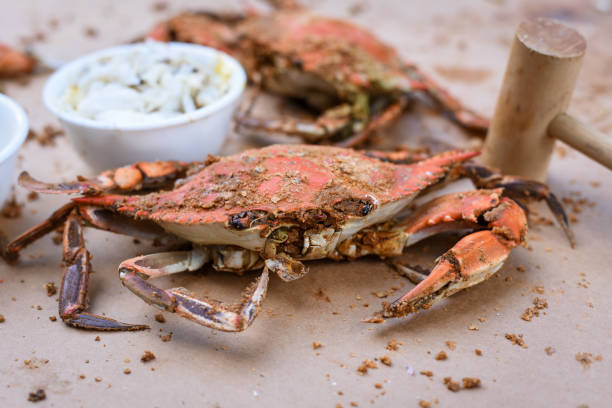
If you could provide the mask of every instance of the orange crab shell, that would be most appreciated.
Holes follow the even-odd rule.
[[[143,196],[131,196],[109,195],[74,198],[75,202],[111,207],[122,213],[163,223],[190,224],[223,223],[232,227],[231,221],[246,217],[245,212],[258,212],[297,219],[305,212],[311,210],[322,211],[337,218],[346,215],[363,216],[378,207],[414,195],[445,177],[451,166],[475,156],[476,152],[448,152],[411,165],[397,165],[372,158],[353,150],[324,146],[296,145],[278,145],[255,150],[249,150],[237,155],[222,158],[198,172],[172,191],[151,193]],[[234,224],[235,228],[246,228],[250,225]]]
[[[298,64],[301,71],[314,73],[332,83],[345,83],[361,89],[379,88],[386,89],[421,90],[427,88],[424,84],[409,77],[403,70],[406,66],[393,48],[383,43],[370,32],[345,21],[318,16],[303,10],[287,10],[265,15],[252,16],[239,22],[234,29],[206,15],[196,14],[183,14],[157,26],[147,36],[158,41],[169,41],[171,31],[181,40],[211,46],[233,54],[242,54],[241,62],[247,62],[252,52],[266,54],[273,57],[284,56],[288,61],[276,61],[280,64]]]
[[[323,77],[349,83],[360,88],[382,87],[406,89],[425,89],[425,85],[410,78],[402,70],[406,65],[399,57],[394,49],[383,43],[368,31],[345,21],[318,16],[304,11],[284,11],[248,20],[241,29],[255,42],[269,48],[272,54],[292,56],[305,72],[315,72]]]

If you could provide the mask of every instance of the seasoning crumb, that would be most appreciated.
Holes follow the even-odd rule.
[[[129,368],[125,368],[127,369],[124,369],[123,373],[127,375],[131,374],[131,369]]]
[[[34,140],[41,146],[56,146],[55,139],[64,135],[64,131],[61,129],[49,124],[46,124],[41,132],[36,132],[32,130],[28,133],[27,141]]]
[[[476,325],[472,324],[468,326],[468,330],[474,331],[478,331],[479,329]]]
[[[545,298],[542,298],[536,297],[533,301],[534,308],[537,310],[548,308],[548,304]]]
[[[418,404],[420,408],[429,408],[431,407],[431,403],[427,401],[423,400],[420,400]]]
[[[453,392],[458,392],[460,388],[460,386],[458,382],[452,381],[452,378],[450,377],[446,377],[443,379],[443,383],[448,387],[446,388]]]
[[[125,363],[129,363],[132,361],[128,358],[125,358],[124,361]]]
[[[100,377],[96,377],[94,378],[95,382],[101,382],[102,380],[102,378]]]
[[[94,340],[94,341],[99,342],[101,340],[100,337],[101,336],[96,336]]]
[[[161,323],[165,323],[166,321],[164,315],[160,313],[161,314],[156,314],[154,317],[157,322]]]
[[[327,294],[326,295],[322,288],[319,288],[318,290],[314,295],[316,299],[327,301],[325,302],[331,303],[331,300]]]
[[[517,345],[525,349],[528,348],[528,347],[524,341],[523,336],[524,335],[520,334],[518,336],[514,334],[506,333],[505,338],[509,340],[512,344]]]
[[[152,7],[153,11],[160,12],[164,11],[168,8],[168,4],[166,2],[160,1],[155,3],[154,3]]]
[[[448,341],[445,342],[446,346],[450,349],[448,350],[455,350],[456,348],[456,343],[457,342],[448,340]]]
[[[169,333],[162,335],[161,333],[159,336],[162,341],[163,342],[167,342],[171,341],[172,335],[174,333],[170,332]]]
[[[435,356],[435,360],[441,361],[442,360],[446,360],[447,358],[447,354],[442,350]]]
[[[52,322],[56,322],[57,320],[56,316],[52,315],[50,317],[49,315],[49,320]]]
[[[593,358],[592,353],[581,352],[583,353],[577,353],[575,356],[576,361],[578,361],[584,368],[588,368],[591,364],[594,361],[590,358]],[[601,356],[598,356],[594,359],[598,361],[602,360]]]
[[[86,378],[87,377],[83,374],[80,374],[79,376],[79,380],[80,378],[81,380]]]
[[[386,349],[392,351],[397,351],[399,347],[402,343],[397,341],[398,340],[394,338],[387,343]]]
[[[10,219],[15,219],[21,217],[23,204],[18,203],[14,194],[5,204],[3,208],[0,210],[0,214],[5,218]]]
[[[322,343],[315,341],[313,341],[312,345],[313,349],[318,349],[322,347],[323,345]]]
[[[46,399],[46,394],[44,390],[45,389],[39,389],[34,392],[30,392],[28,397],[28,401],[35,402],[41,401]]]
[[[392,365],[392,361],[390,357],[388,356],[382,356],[384,357],[380,357],[380,362],[385,365],[387,366],[391,366]]]
[[[96,28],[90,27],[86,27],[84,30],[84,34],[85,36],[90,38],[94,38],[98,36],[98,31]]]
[[[554,348],[549,346],[550,347],[546,347],[545,350],[546,354],[549,356],[555,353],[557,351]]]
[[[355,401],[351,401],[350,403],[351,407],[358,407],[358,403]]]
[[[432,377],[433,376],[433,372],[428,370],[423,370],[419,372],[421,373],[419,374],[424,375],[428,377]]]
[[[357,369],[357,370],[360,374],[365,375],[368,371],[368,369],[376,369],[379,367],[378,366],[374,361],[369,359],[365,359],[362,363]]]
[[[528,307],[521,316],[520,316],[522,320],[527,321],[531,321],[534,315],[533,309],[529,307]]]
[[[348,13],[352,16],[356,16],[362,13],[363,13],[364,9],[366,9],[366,5],[362,2],[355,2],[348,7]]]
[[[481,381],[479,378],[473,377],[464,377],[463,379],[462,377],[463,387],[465,389],[469,389],[476,388],[480,387]]]
[[[156,357],[151,351],[147,350],[146,349],[141,357],[141,362],[148,362],[155,359]]]
[[[57,289],[55,286],[54,282],[47,282],[45,285],[46,293],[47,291],[47,296],[50,297],[56,294],[57,293]]]
[[[362,319],[362,321],[363,323],[367,323],[380,324],[385,322],[385,319],[380,316],[376,315],[378,316],[373,316],[368,319]]]
[[[378,382],[374,384],[374,387],[377,389],[382,389],[383,387],[384,386],[380,383]]]
[[[4,315],[0,314],[0,323],[4,323],[5,322],[5,318]]]
[[[481,356],[482,356],[482,351],[479,349],[475,349],[474,351],[476,355]]]

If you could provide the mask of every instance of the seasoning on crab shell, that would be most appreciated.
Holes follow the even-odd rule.
[[[294,118],[278,119],[262,119],[244,115],[237,115],[238,130],[242,132],[298,136],[309,142],[319,142],[331,139],[344,146],[354,146],[365,141],[368,137],[400,116],[416,93],[425,94],[445,115],[466,128],[484,132],[489,126],[488,120],[467,108],[413,64],[403,61],[394,48],[384,43],[367,30],[345,21],[315,15],[300,7],[279,8],[270,14],[249,13],[242,15],[223,15],[205,12],[185,13],[159,24],[147,36],[158,41],[191,42],[220,49],[236,57],[246,69],[251,81],[267,91],[286,97],[300,99],[319,115],[312,121]]]
[[[527,224],[525,211],[509,196],[545,200],[571,240],[571,232],[561,205],[545,184],[497,174],[467,161],[478,153],[451,151],[424,159],[407,151],[402,153],[362,152],[336,147],[304,145],[275,145],[201,163],[164,162],[140,163],[103,173],[96,178],[58,184],[48,184],[34,180],[25,172],[20,177],[20,184],[39,193],[82,193],[43,222],[16,239],[3,251],[6,259],[15,260],[21,249],[46,233],[64,224],[64,262],[67,266],[60,290],[59,303],[61,317],[67,324],[77,327],[105,330],[138,330],[147,326],[127,324],[86,312],[88,275],[91,271],[91,256],[85,246],[82,230],[83,225],[135,236],[153,238],[165,243],[191,242],[191,249],[139,256],[122,262],[118,273],[123,284],[146,302],[211,328],[228,331],[241,331],[250,326],[257,315],[266,294],[270,271],[285,281],[299,279],[309,272],[303,261],[328,258],[338,260],[373,255],[385,258],[400,255],[404,248],[432,235],[445,231],[470,228],[477,230],[461,239],[438,259],[428,275],[413,270],[408,276],[419,284],[367,321],[375,322],[425,309],[458,291],[482,282],[499,270],[513,248],[526,242]],[[260,276],[245,290],[240,303],[231,305],[203,296],[198,296],[183,288],[160,289],[149,279],[179,272],[196,270],[208,263],[218,270],[240,273],[254,269],[262,269]],[[420,206],[404,219],[392,220],[419,195],[435,186],[459,177],[468,177],[481,189],[442,196]]]

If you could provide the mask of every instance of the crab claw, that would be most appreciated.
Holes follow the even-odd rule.
[[[487,279],[499,270],[514,246],[505,239],[492,231],[485,230],[473,233],[463,238],[450,250],[441,257],[427,278],[403,296],[392,303],[384,306],[383,317],[399,317],[425,309],[461,290],[479,283]]]

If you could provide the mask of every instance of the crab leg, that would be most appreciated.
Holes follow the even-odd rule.
[[[15,262],[18,258],[21,250],[33,242],[62,225],[75,207],[75,203],[68,203],[52,213],[50,217],[45,220],[41,223],[31,228],[23,233],[5,246],[3,245],[0,249],[2,257],[8,262],[11,263]]]
[[[236,117],[236,127],[238,131],[245,130],[267,134],[279,134],[291,136],[298,136],[309,142],[319,142],[325,139],[330,139],[336,136],[341,136],[345,133],[351,136],[334,144],[343,147],[353,147],[363,143],[376,131],[390,124],[400,116],[406,104],[406,100],[401,100],[391,104],[382,111],[374,116],[369,120],[364,121],[353,116],[351,110],[351,106],[347,104],[339,105],[324,112],[314,121],[304,121],[289,119],[265,119],[255,118],[245,114]]]
[[[405,67],[406,71],[411,78],[420,82],[425,85],[427,94],[442,108],[444,112],[449,118],[465,128],[484,133],[486,132],[490,124],[488,119],[462,105],[459,101],[430,77],[422,72],[414,65],[410,64]]]
[[[52,213],[50,217],[23,233],[5,246],[3,241],[0,250],[0,255],[9,263],[15,262],[18,258],[21,251],[30,244],[64,224],[71,213],[77,211],[82,220],[86,221],[88,226],[103,230],[145,239],[157,239],[164,245],[181,244],[185,242],[174,235],[167,233],[155,223],[145,220],[136,221],[132,218],[118,214],[106,209],[93,206],[79,205],[75,202],[71,202]]]
[[[378,130],[387,126],[396,120],[403,112],[406,105],[406,99],[403,99],[391,104],[378,114],[372,117],[371,121],[367,125],[364,130],[353,135],[348,138],[343,140],[336,144],[337,145],[343,147],[352,147],[360,145],[370,138],[370,136]]]
[[[117,190],[121,192],[131,192],[146,189],[162,188],[171,184],[175,180],[185,176],[190,167],[197,167],[198,163],[188,163],[172,161],[165,162],[141,162],[128,166],[106,171],[92,179],[82,179],[70,182],[53,184],[41,182],[33,178],[26,172],[22,172],[19,177],[19,184],[27,189],[41,193],[62,194],[79,193],[87,195],[99,194],[109,190]]]
[[[399,225],[406,235],[406,245],[410,245],[426,237],[446,230],[470,228],[487,228],[487,230],[474,232],[463,238],[448,251],[440,257],[429,275],[409,292],[392,303],[384,306],[383,317],[399,317],[423,309],[427,309],[439,301],[463,289],[477,284],[487,279],[499,270],[513,248],[524,243],[527,230],[526,216],[520,206],[510,199],[501,197],[501,189],[496,190],[480,190],[464,193],[456,193],[440,197],[424,205]]]
[[[570,227],[568,218],[559,200],[546,184],[531,180],[525,179],[519,177],[502,175],[495,170],[484,166],[473,164],[463,164],[462,166],[458,166],[457,169],[461,175],[470,178],[476,187],[485,189],[504,188],[504,195],[513,198],[520,204],[520,199],[527,199],[544,200],[565,234],[572,248],[576,247],[573,233]],[[526,210],[526,206],[521,206]]]
[[[208,253],[197,247],[190,251],[171,252],[148,255],[133,258],[122,262],[119,268],[120,278],[125,286],[148,303],[174,313],[205,326],[224,331],[235,332],[244,330],[251,325],[258,313],[265,296],[269,279],[268,268],[264,267],[263,272],[260,277],[242,293],[242,303],[232,305],[204,297],[198,297],[184,288],[174,288],[165,290],[151,284],[148,279],[180,272],[198,270],[208,261]]]
[[[64,322],[70,326],[80,328],[109,331],[147,330],[147,325],[137,325],[122,323],[115,320],[85,312],[88,306],[87,295],[89,276],[91,272],[91,256],[85,247],[81,225],[81,220],[75,210],[66,218],[63,237],[63,261],[66,267],[61,283],[59,297],[59,313]]]
[[[425,149],[421,148],[412,149],[403,147],[399,150],[394,151],[364,150],[362,153],[368,157],[374,158],[384,162],[388,162],[396,164],[410,164],[425,160],[430,157],[430,156]]]
[[[431,271],[425,270],[419,266],[402,265],[401,263],[397,262],[388,262],[388,264],[394,268],[399,275],[404,277],[416,285],[422,281],[427,278]]]
[[[164,246],[174,246],[183,244],[186,242],[175,235],[168,233],[156,223],[146,219],[138,220],[112,211],[107,209],[93,206],[83,205],[78,207],[79,214],[83,220],[87,222],[87,226],[106,231],[138,238],[154,240]]]
[[[344,131],[351,131],[352,126],[356,123],[350,114],[350,106],[345,104],[330,109],[322,113],[315,121],[297,120],[287,118],[283,119],[265,119],[252,117],[247,114],[240,115],[235,117],[237,131],[247,131],[265,134],[263,135],[277,134],[300,137],[310,142],[317,142],[331,137]]]

